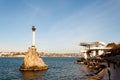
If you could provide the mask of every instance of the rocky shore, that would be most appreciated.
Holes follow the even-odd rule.
[[[100,59],[93,58],[85,60],[86,59],[77,60],[77,62],[75,63],[79,64],[86,65],[88,68],[98,70],[98,72],[92,76],[86,79],[87,80],[118,80],[119,77],[120,79],[120,74],[119,74],[115,72],[120,72],[117,70],[120,70],[120,55],[115,55],[117,56],[113,56],[105,57],[107,56],[103,57],[99,58]]]
[[[89,68],[92,69],[97,70],[97,73],[96,73],[92,76],[85,80],[101,80],[104,76],[106,74],[107,64],[104,59],[98,58],[89,58],[91,59],[86,59],[88,60],[84,59],[79,60],[75,63],[85,65]]]
[[[102,69],[99,73],[87,79],[88,80],[101,80],[103,77],[105,73],[105,69]]]

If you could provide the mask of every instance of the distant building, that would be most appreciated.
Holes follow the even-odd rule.
[[[112,49],[105,46],[107,45],[103,42],[82,42],[81,41],[80,46],[83,46],[83,50],[82,48],[81,53],[85,54],[84,55],[84,58],[87,59],[91,57],[93,57],[101,55],[106,52],[106,51]]]

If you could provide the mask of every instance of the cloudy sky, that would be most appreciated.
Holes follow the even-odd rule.
[[[36,46],[38,51],[47,52],[55,52],[59,53],[68,52],[75,52],[79,53],[80,52],[80,48],[79,43],[82,42],[102,41],[106,43],[113,42],[119,43],[120,41],[120,0],[0,0],[0,51],[27,51],[28,47],[32,46],[31,45],[31,41],[32,35],[31,29],[32,25],[35,25],[37,29],[36,32]]]

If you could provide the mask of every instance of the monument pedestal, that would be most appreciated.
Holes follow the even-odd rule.
[[[47,65],[43,62],[42,58],[39,58],[38,54],[36,52],[36,48],[37,47],[33,46],[29,48],[28,51],[28,52],[25,57],[22,65],[20,68],[20,70],[24,71],[29,70],[36,70],[34,71],[39,70],[44,70],[48,69],[48,65]]]

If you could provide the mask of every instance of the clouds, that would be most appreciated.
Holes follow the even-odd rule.
[[[119,24],[118,22],[113,22],[120,20],[117,18],[118,16],[114,15],[113,11],[117,13],[117,15],[119,15],[118,7],[120,7],[120,6],[115,4],[118,2],[110,1],[106,1],[104,2],[95,2],[91,4],[84,6],[84,8],[78,10],[69,16],[65,16],[64,18],[60,20],[52,26],[48,33],[49,38],[48,38],[51,44],[56,44],[57,48],[62,49],[62,47],[66,48],[71,51],[76,47],[77,50],[78,50],[79,47],[77,47],[79,43],[79,41],[105,41],[103,42],[114,41],[112,40],[116,41],[116,38],[118,42],[120,40],[116,37],[119,37],[119,35],[110,37],[112,36],[110,35],[116,35],[116,32],[111,32],[111,30],[115,30],[119,28]],[[118,24],[118,25],[114,25],[114,24]],[[49,46],[47,47],[51,47],[53,46]],[[79,51],[75,51],[77,52]]]
[[[11,39],[9,43],[14,44],[15,44],[13,47],[20,44],[21,49],[18,50],[24,50],[27,48],[23,47],[27,44],[30,44],[31,40],[30,36],[31,26],[34,25],[37,27],[36,34],[36,45],[38,46],[38,50],[40,51],[49,52],[79,52],[79,45],[78,47],[79,42],[84,41],[97,41],[110,42],[112,41],[119,42],[119,29],[120,21],[119,22],[120,15],[119,17],[120,11],[119,12],[120,6],[120,1],[106,0],[96,0],[98,1],[90,0],[84,0],[86,1],[80,0],[53,0],[49,1],[35,0],[23,0],[20,2],[15,2],[16,5],[8,5],[8,7],[13,8],[15,8],[11,10],[15,11],[9,14],[1,15],[0,16],[1,17],[5,19],[0,19],[1,23],[0,26],[6,26],[4,27],[6,28],[0,27],[1,31],[1,37],[5,31],[8,31],[8,33],[4,35],[5,37],[2,42],[5,44],[4,39],[10,38],[8,34],[9,34],[10,29],[15,29],[11,31],[11,36],[16,38],[15,42],[16,41],[21,43],[15,43]],[[11,47],[11,45],[9,44],[5,46]],[[9,16],[11,17],[6,17]]]

